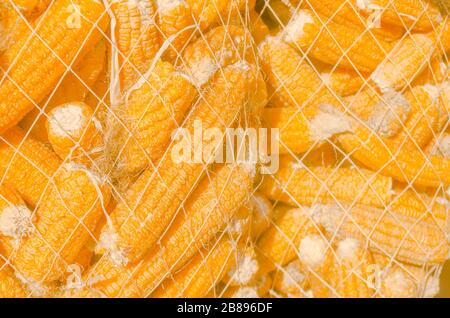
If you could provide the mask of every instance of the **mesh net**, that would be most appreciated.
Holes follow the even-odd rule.
[[[449,3],[445,0],[103,0],[5,0],[0,5],[0,297],[435,297],[447,282],[441,272],[448,255],[448,187],[450,183],[450,136],[447,129],[450,92],[448,51],[450,47]]]

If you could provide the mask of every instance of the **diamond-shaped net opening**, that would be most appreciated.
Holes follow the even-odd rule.
[[[450,92],[448,51],[450,47],[449,2],[442,0],[203,0],[5,0],[0,6],[0,297],[435,297],[446,282],[441,272],[449,253],[450,137],[448,127]]]

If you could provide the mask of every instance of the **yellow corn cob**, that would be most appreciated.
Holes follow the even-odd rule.
[[[438,187],[442,184],[446,185],[450,185],[450,160],[433,156],[426,156],[421,152],[417,150],[400,148],[396,144],[389,140],[385,139],[382,140],[371,132],[369,129],[361,125],[357,125],[354,129],[354,134],[342,134],[339,138],[340,143],[346,152],[363,164],[375,171],[379,171],[381,174],[389,176],[399,181],[410,183],[420,186],[431,187]]]
[[[25,20],[17,10],[10,5],[10,3],[1,3],[0,6],[0,68],[4,68],[6,70],[8,67],[8,60],[2,56],[3,51],[14,43],[19,34],[29,29],[28,24],[23,20]]]
[[[0,298],[24,298],[29,297],[30,293],[26,291],[25,287],[22,284],[14,275],[12,268],[7,264],[0,255]]]
[[[235,247],[226,236],[210,249],[201,251],[180,271],[171,278],[168,278],[151,296],[157,298],[172,298],[176,297],[193,298],[204,297],[221,279],[234,263],[234,259]]]
[[[103,216],[103,209],[107,206],[110,194],[103,180],[101,180],[91,172],[83,167],[72,164],[61,166],[61,168],[55,176],[55,181],[46,191],[37,211],[37,220],[35,224],[35,232],[22,242],[13,258],[13,263],[19,274],[26,282],[42,284],[59,279],[63,275],[65,266],[72,264],[81,249],[88,240],[98,221]]]
[[[20,123],[20,125],[24,130],[29,131],[38,140],[44,142],[48,141],[46,125],[49,116],[40,113],[42,111],[47,114],[55,107],[70,102],[76,102],[83,101],[105,67],[106,53],[106,43],[102,40],[81,60],[74,69],[67,74],[55,90],[51,93],[49,97],[39,104],[39,108],[35,108],[24,117]]]
[[[410,265],[393,260],[391,257],[385,255],[374,253],[374,257],[376,269],[378,272],[377,277],[378,281],[376,286],[379,290],[380,297],[399,298],[435,297],[439,289],[439,281],[437,276],[432,274],[432,269]]]
[[[103,147],[103,139],[101,123],[95,117],[91,107],[83,103],[69,103],[54,108],[49,114],[49,119],[47,123],[48,137],[54,151],[58,154],[61,159],[92,166],[97,158],[102,154]]]
[[[223,24],[223,21],[227,21],[229,15],[236,11],[240,11],[245,8],[247,1],[243,0],[185,0],[189,5],[196,24],[198,29],[203,32],[215,25],[219,24]]]
[[[375,293],[373,283],[370,278],[373,273],[373,261],[371,253],[357,240],[353,238],[348,238],[338,242],[331,266],[325,263],[318,268],[316,272],[310,275],[312,291],[316,297],[331,297],[354,298],[365,298],[372,297]],[[319,280],[324,280],[325,284]],[[326,285],[324,286],[316,286],[318,285]],[[314,275],[321,277],[315,277]]]
[[[324,141],[337,134],[350,130],[351,128],[347,119],[341,114],[337,112],[329,112],[327,107],[323,106],[318,109],[307,109],[303,111],[293,107],[288,107],[266,108],[263,113],[263,126],[269,128],[279,128],[279,141],[280,145],[279,150],[280,154],[293,153],[303,153],[315,146],[319,146]]]
[[[173,61],[178,57],[182,56],[184,47],[193,35],[196,29],[196,26],[188,3],[184,0],[178,0],[174,1],[168,0],[157,0],[158,8],[158,24],[161,30],[162,36],[162,42],[169,45],[165,54],[169,60]]]
[[[274,223],[260,238],[257,243],[257,250],[260,254],[260,271],[263,273],[269,272],[288,263],[296,257],[299,244],[303,238],[310,234],[319,233],[319,229],[308,215],[300,209],[290,209],[282,212],[277,218]]]
[[[382,210],[366,206],[355,206],[351,207],[344,205],[340,207],[330,205],[328,206],[318,206],[314,208],[313,217],[320,224],[322,224],[329,233],[341,237],[353,237],[358,239],[362,242],[367,242],[371,248],[375,249],[392,256],[399,260],[417,265],[442,263],[447,257],[449,251],[444,231],[438,223],[429,218],[418,218],[400,214],[389,210]]]
[[[145,293],[152,290],[167,276],[175,272],[203,246],[207,245],[210,240],[229,222],[236,210],[247,198],[250,193],[252,184],[252,178],[244,168],[232,165],[222,165],[215,171],[210,180],[205,178],[191,195],[186,205],[173,222],[159,244],[153,247],[152,251],[148,253],[140,266],[133,270],[129,268],[120,269],[104,256],[88,275],[92,277],[103,276],[104,280],[99,281],[93,287],[102,293],[111,297],[117,296],[120,291],[122,296],[141,296]]]
[[[368,74],[358,74],[357,72],[342,68],[337,68],[330,65],[324,63],[318,62],[314,65],[320,73],[320,77],[324,84],[328,87],[334,92],[338,95],[342,96],[346,96],[354,94],[358,92],[365,82]]]
[[[108,243],[109,249],[115,254],[121,255],[119,263],[126,264],[140,259],[164,231],[180,204],[186,197],[205,169],[205,163],[195,163],[195,161],[183,160],[177,163],[177,144],[173,144],[168,150],[167,154],[159,164],[157,174],[151,169],[146,170],[132,186],[128,191],[125,202],[121,202],[111,214],[112,226],[101,233],[106,237],[116,237]],[[192,135],[197,121],[201,121],[203,129],[214,127],[222,132],[235,122],[236,117],[247,101],[248,93],[248,86],[253,80],[247,64],[237,63],[227,67],[214,77],[207,91],[188,117],[184,128]],[[217,149],[222,143],[222,139],[210,143],[212,149]],[[209,161],[211,157],[207,157],[205,162]],[[106,252],[99,249],[100,253]]]
[[[302,205],[311,205],[317,203],[326,203],[342,201],[352,203],[361,203],[373,206],[384,207],[391,199],[392,179],[364,169],[357,169],[314,166],[309,167],[287,156],[280,157],[280,168],[276,174],[265,177],[261,185],[260,191],[268,197],[269,199],[279,201],[297,206]]]
[[[253,208],[251,228],[251,237],[255,239],[257,238],[264,232],[269,228],[272,223],[273,214],[272,203],[268,200],[266,196],[259,192],[255,192],[250,198]]]
[[[43,144],[26,135],[21,129],[15,127],[2,134],[0,148],[0,175],[4,181],[17,190],[25,201],[32,206],[36,206],[40,200],[42,195],[47,187],[58,168],[61,162],[57,155]]]
[[[385,60],[379,64],[370,78],[382,91],[386,89],[393,89],[398,90],[405,86],[410,84],[413,80],[423,69],[429,62],[432,56],[433,47],[435,46],[435,41],[429,34],[413,34],[397,42],[396,45],[391,52],[387,55]]]
[[[136,82],[148,69],[151,66],[153,58],[159,50],[160,44],[159,34],[155,22],[156,15],[153,1],[147,0],[140,0],[136,1],[128,0],[123,0],[115,1],[109,0],[111,10],[115,20],[112,23],[114,36],[113,41],[114,49],[113,64],[118,63],[112,66],[120,68],[116,71],[119,76],[121,92],[124,92]],[[117,80],[113,76],[113,80]],[[112,85],[117,85],[117,82]]]
[[[123,106],[124,119],[126,127],[126,131],[123,137],[124,141],[119,160],[121,165],[126,173],[136,174],[146,167],[156,163],[164,154],[170,141],[171,135],[175,129],[179,127],[186,113],[197,94],[196,88],[187,80],[183,74],[177,73],[172,65],[166,62],[158,62],[150,72],[146,74],[146,81],[130,89]]]
[[[283,40],[295,47],[299,48],[313,57],[325,63],[341,66],[353,71],[370,73],[377,68],[378,64],[384,60],[386,55],[394,45],[379,37],[353,27],[336,23],[307,9],[304,9],[297,12],[283,31],[281,35]]]
[[[13,0],[11,1],[21,9],[28,12],[29,13],[33,13],[37,14],[44,11],[47,6],[53,1],[51,0]]]
[[[277,270],[274,274],[274,278],[273,282],[274,290],[284,296],[291,298],[301,298],[305,297],[305,292],[309,287],[309,283],[306,278],[305,268],[298,259],[292,261],[288,264],[284,266]]]
[[[24,201],[16,191],[8,186],[2,186],[0,188],[0,246],[3,250],[4,256],[9,257],[19,245],[21,240],[32,232],[34,215],[26,205]]]
[[[248,55],[251,51],[248,47],[250,44],[250,35],[241,28],[233,25],[220,26],[213,29],[189,45],[184,51],[182,58],[179,62],[179,68],[186,73],[197,86],[202,86],[208,82],[214,75],[219,70],[238,61],[242,61],[246,58],[251,59]]]
[[[225,283],[229,286],[247,286],[255,283],[258,277],[259,265],[256,252],[254,247],[250,243],[249,245],[238,249],[235,256],[234,265],[225,273],[223,281]]]
[[[443,20],[438,8],[433,2],[433,0],[415,0],[411,1],[397,0],[373,0],[367,1],[345,0],[332,1],[332,0],[321,1],[315,0],[307,0],[314,11],[332,18],[341,23],[345,22],[356,23],[367,27],[381,34],[380,29],[385,29],[393,34],[401,34],[401,29],[407,29],[417,31],[427,31],[435,29]]]
[[[431,0],[371,0],[367,4],[361,1],[360,10],[372,11],[371,7],[375,7],[381,14],[381,22],[384,23],[399,27],[419,31],[431,30],[437,27],[444,20],[437,5]]]
[[[77,0],[63,0],[54,2],[31,35],[31,31],[23,32],[18,40],[3,53],[14,58],[14,62],[10,65],[8,75],[0,85],[0,132],[3,132],[16,124],[38,103],[49,93],[75,58],[83,56],[98,42],[101,30],[106,28],[107,20],[104,16],[104,6],[97,2],[92,0],[85,1]]]
[[[306,62],[304,58],[297,53],[295,49],[284,43],[278,37],[267,37],[259,46],[259,55],[261,59],[262,67],[267,77],[267,82],[273,92],[272,101],[277,106],[291,106],[299,109],[304,107],[306,103],[313,103],[318,104],[322,102],[329,102],[334,100],[330,93],[324,86],[322,81],[319,76],[311,66]]]
[[[352,96],[347,97],[344,102],[347,110],[354,116],[365,121],[365,125],[369,127],[378,134],[383,137],[394,137],[404,126],[405,121],[407,120],[412,108],[409,101],[404,95],[393,90],[388,90],[382,94],[375,88],[370,85],[366,85],[360,92]]]
[[[412,108],[411,114],[405,123],[404,128],[392,139],[403,147],[409,147],[417,149],[420,149],[430,142],[437,130],[439,122],[439,110],[437,106],[438,101],[434,92],[433,94],[434,89],[430,86],[417,86],[405,94],[405,96]]]

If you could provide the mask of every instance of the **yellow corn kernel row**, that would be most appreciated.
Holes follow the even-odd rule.
[[[203,86],[220,70],[229,65],[245,59],[252,63],[250,52],[250,36],[243,28],[232,25],[227,25],[214,28],[201,37],[192,42],[184,51],[181,59],[178,63],[177,67],[189,76],[194,84],[199,87]]]
[[[20,280],[15,277],[13,270],[4,260],[0,255],[0,298],[27,298],[30,294],[23,285]]]
[[[286,203],[296,206],[305,205],[309,206],[315,204],[343,202],[367,204],[371,206],[384,207],[391,199],[392,179],[364,169],[353,169],[342,167],[338,168],[332,167],[313,166],[309,167],[304,165],[296,160],[283,156],[280,160],[280,168],[277,173],[266,177],[261,185],[260,191],[266,195],[269,199]]]
[[[353,238],[347,238],[340,241],[336,244],[336,248],[332,251],[325,244],[313,241],[308,243],[313,246],[305,246],[308,242],[306,238],[302,243],[300,253],[312,248],[316,245],[321,247],[322,251],[318,251],[319,255],[325,254],[323,262],[317,265],[316,264],[310,265],[310,271],[307,276],[310,281],[313,296],[321,298],[337,297],[348,298],[366,298],[373,297],[375,293],[371,279],[371,275],[373,275],[373,260],[371,254],[361,242]],[[317,240],[317,237],[313,237],[312,240]],[[324,246],[326,250],[323,251]]]
[[[393,138],[394,141],[406,148],[420,149],[428,144],[438,130],[440,110],[437,104],[438,100],[435,93],[433,87],[425,86],[417,86],[406,92],[405,97],[411,106],[411,114],[404,124],[404,128]]]
[[[88,166],[92,166],[96,160],[102,155],[104,147],[103,142],[102,128],[101,124],[95,117],[91,107],[83,103],[68,103],[54,108],[49,114],[49,119],[47,123],[48,139],[53,149],[63,161],[67,160]]]
[[[158,24],[161,30],[161,39],[163,44],[168,46],[165,55],[171,61],[173,61],[181,55],[185,46],[194,35],[193,35],[196,30],[196,25],[189,4],[184,0],[170,1],[172,0],[157,0],[158,10]]]
[[[298,247],[302,239],[308,235],[319,233],[320,229],[312,220],[310,216],[306,212],[301,209],[284,209],[278,212],[280,214],[274,221],[273,225],[258,239],[256,247],[259,254],[260,270],[264,274],[288,263],[297,257],[297,253]]]
[[[83,56],[98,42],[100,35],[100,30],[104,30],[107,25],[107,20],[104,16],[104,6],[97,2],[92,0],[85,1],[75,0],[63,0],[54,2],[40,22],[33,31],[22,32],[17,41],[6,50],[4,54],[9,57],[10,63],[7,75],[0,84],[0,114],[2,119],[0,123],[0,132],[4,132],[16,124],[31,110],[51,92],[55,85],[75,58]]]
[[[172,277],[165,280],[162,284],[151,296],[157,298],[173,298],[177,297],[192,298],[204,297],[221,279],[234,262],[235,245],[225,236],[214,246],[210,249],[201,251],[181,270]]]
[[[323,1],[317,0],[309,0],[305,3],[302,6],[312,11],[316,12],[330,20],[337,23],[365,30],[368,34],[372,34],[388,41],[392,41],[400,39],[405,33],[402,27],[399,26],[387,25],[381,22],[381,12],[377,10],[373,10],[369,12],[362,11],[357,6],[355,1],[343,0],[336,1],[332,0],[327,0]]]
[[[38,14],[43,12],[52,2],[52,0],[13,0],[11,1],[21,9],[28,13],[33,13],[34,15],[38,15]]]
[[[10,129],[0,137],[0,174],[4,181],[17,190],[25,201],[32,206],[36,206],[40,201],[43,194],[51,182],[51,179],[61,164],[60,158],[50,149],[42,143],[25,134],[20,128],[16,127]]]
[[[178,163],[174,162],[173,153],[179,151],[176,144],[172,144],[167,151],[167,155],[159,162],[157,173],[150,168],[145,171],[127,192],[126,202],[120,202],[111,215],[111,223],[103,232],[105,239],[109,237],[108,250],[121,255],[121,263],[125,264],[139,260],[160,236],[171,220],[179,205],[186,197],[201,176],[205,168],[205,163],[196,163],[193,159],[185,158]],[[211,145],[212,156],[221,144],[225,127],[229,127],[236,121],[237,116],[248,100],[248,85],[254,80],[247,64],[237,63],[227,67],[213,78],[208,90],[190,113],[183,127],[193,136],[194,129],[197,121],[201,121],[204,129],[215,127],[221,131],[221,138],[216,138]],[[105,253],[106,249],[99,249],[98,253]],[[207,157],[205,162],[209,162],[211,157]],[[180,158],[177,152],[176,157]]]
[[[444,262],[448,254],[448,245],[442,225],[432,219],[424,217],[420,219],[389,210],[384,210],[366,206],[356,206],[350,207],[346,205],[339,206],[323,205],[314,208],[313,217],[320,224],[332,235],[337,235],[341,237],[353,237],[368,243],[370,247],[392,256],[399,260],[417,265],[430,264],[439,264]]]
[[[176,72],[173,66],[169,63],[160,61],[145,76],[143,80],[131,89],[125,99],[122,112],[124,120],[125,130],[119,155],[119,164],[126,173],[135,174],[156,163],[164,154],[170,141],[172,131],[180,126],[185,114],[197,95],[197,90],[184,75]]]
[[[33,221],[35,217],[32,211],[28,208],[18,192],[11,187],[2,185],[0,188],[0,247],[3,251],[4,256],[8,258],[20,244],[21,240],[33,232]]]
[[[382,38],[376,36],[368,33],[364,29],[360,29],[330,21],[325,17],[306,9],[302,9],[292,18],[281,34],[284,41],[323,62],[328,64],[337,65],[359,72],[373,72],[385,58],[386,54],[391,51],[393,45]]]
[[[78,102],[84,100],[102,72],[103,72],[106,65],[106,51],[107,45],[103,39],[83,58],[78,62],[76,67],[66,75],[46,99],[40,103],[38,108],[35,108],[26,115],[21,121],[19,125],[25,130],[30,132],[36,139],[44,142],[48,141],[46,126],[48,119],[48,113],[54,108],[59,105],[71,102]]]
[[[429,157],[424,155],[422,151],[411,149],[407,150],[403,148],[399,149],[396,143],[386,139],[381,139],[365,126],[355,124],[352,134],[343,134],[339,136],[339,141],[346,152],[372,170],[391,177],[399,181],[427,187],[439,187],[440,184],[446,185],[450,185],[450,161],[440,157],[433,156]]]
[[[233,165],[224,165],[213,171],[210,178],[206,177],[189,197],[187,203],[182,207],[159,243],[153,246],[151,250],[145,257],[142,263],[135,267],[119,268],[105,255],[87,275],[92,278],[100,276],[105,278],[97,282],[93,287],[99,292],[110,297],[121,296],[125,297],[129,296],[138,297],[150,292],[165,278],[174,273],[184,264],[200,249],[204,246],[221,230],[226,226],[236,212],[237,208],[247,199],[250,193],[253,179],[251,175],[245,168]]]
[[[298,109],[302,109],[308,104],[319,104],[322,102],[330,102],[335,100],[331,94],[325,87],[320,77],[317,73],[308,63],[305,58],[301,56],[291,47],[282,41],[277,37],[268,37],[259,46],[259,53],[262,67],[267,78],[267,82],[272,91],[271,100],[275,106],[294,107]]]
[[[154,22],[156,14],[153,1],[145,0],[132,1],[130,0],[120,0],[118,1],[109,1],[109,4],[112,16],[113,47],[114,47],[113,65],[119,77],[120,83],[113,83],[113,85],[120,84],[121,91],[124,92],[136,82],[148,69],[152,63],[152,59],[159,50],[160,44],[158,31]],[[111,80],[118,80],[114,78]]]
[[[379,64],[370,77],[370,78],[381,90],[390,89],[399,89],[410,84],[416,76],[420,73],[430,60],[432,56],[433,49],[435,45],[435,41],[433,37],[428,34],[412,34],[407,37],[397,42],[395,46],[389,54],[387,54],[385,59]]]
[[[17,272],[26,282],[42,284],[58,280],[65,271],[66,266],[72,264],[81,249],[90,237],[90,232],[94,231],[96,225],[109,201],[110,192],[105,182],[84,167],[71,164],[62,166],[54,178],[54,184],[50,185],[44,194],[36,213],[35,231],[22,241],[12,260]]]

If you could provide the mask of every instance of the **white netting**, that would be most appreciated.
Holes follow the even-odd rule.
[[[450,163],[448,112],[450,99],[449,60],[450,39],[449,2],[443,0],[211,0],[5,0],[0,6],[0,297],[435,297],[446,282],[440,272],[448,256]]]

